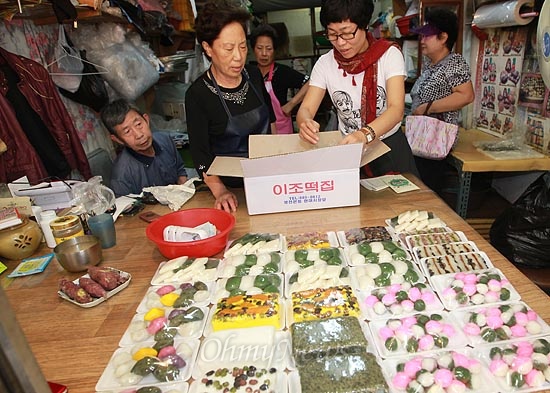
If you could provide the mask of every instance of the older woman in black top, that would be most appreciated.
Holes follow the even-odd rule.
[[[238,204],[236,196],[226,187],[242,185],[242,180],[236,182],[234,178],[223,178],[216,176],[209,176],[205,173],[217,155],[248,157],[248,135],[253,134],[265,134],[271,132],[271,123],[275,120],[269,95],[265,89],[262,76],[256,66],[245,66],[247,54],[246,24],[250,17],[247,11],[226,0],[215,0],[204,5],[198,14],[195,23],[196,36],[206,57],[212,62],[210,68],[192,84],[186,94],[185,101],[187,122],[190,144],[190,150],[195,166],[216,199],[215,208],[231,211],[235,211]]]

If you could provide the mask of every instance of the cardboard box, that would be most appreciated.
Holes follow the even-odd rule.
[[[297,134],[285,135],[250,135],[249,140],[249,158],[231,157],[216,157],[208,171],[208,175],[243,177],[248,211],[250,215],[259,214],[327,208],[358,205],[360,191],[359,168],[390,150],[384,143],[378,140],[368,145],[367,150],[363,153],[361,144],[338,145],[342,138],[340,131],[320,132],[320,142],[315,146],[301,140]]]

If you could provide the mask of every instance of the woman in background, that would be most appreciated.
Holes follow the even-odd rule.
[[[231,212],[235,212],[238,205],[237,197],[227,187],[242,187],[242,179],[209,175],[206,172],[217,155],[244,157],[248,157],[248,137],[252,134],[265,134],[271,132],[272,124],[275,120],[269,95],[265,89],[262,76],[256,66],[245,66],[247,54],[246,24],[251,16],[246,10],[227,0],[214,0],[203,5],[195,21],[196,37],[205,55],[211,62],[209,69],[194,81],[187,91],[185,98],[185,107],[191,154],[197,171],[211,191],[215,198],[215,208]]]
[[[412,115],[424,115],[433,117],[445,122],[459,125],[459,110],[474,101],[474,92],[471,80],[470,68],[463,56],[452,51],[458,35],[458,19],[455,13],[448,9],[442,8],[431,8],[425,15],[425,24],[412,31],[420,35],[420,42],[422,53],[426,58],[423,63],[422,73],[415,83],[411,91],[412,103]],[[447,165],[445,160],[433,160],[414,156],[416,164],[423,182],[436,192],[440,192],[443,186],[444,174]]]
[[[321,8],[320,21],[326,31],[326,36],[334,48],[319,58],[313,68],[308,91],[298,111],[297,120],[300,130],[300,138],[314,144],[318,142],[319,124],[313,119],[327,90],[338,113],[339,129],[344,136],[342,143],[362,143],[365,147],[377,138],[382,139],[392,150],[368,164],[367,176],[378,176],[395,172],[417,174],[413,156],[405,135],[400,129],[404,111],[405,92],[404,81],[406,75],[403,56],[400,49],[387,40],[376,40],[368,30],[374,7],[372,0],[325,0]]]
[[[276,116],[276,134],[289,134],[294,132],[291,115],[294,108],[301,103],[307,91],[309,83],[308,82],[309,76],[303,74],[286,65],[275,62],[275,52],[278,46],[278,38],[276,30],[269,25],[265,24],[259,26],[251,33],[250,42],[255,55],[258,67],[264,78],[266,88],[270,95],[273,109]],[[287,97],[289,89],[301,89],[289,101]]]

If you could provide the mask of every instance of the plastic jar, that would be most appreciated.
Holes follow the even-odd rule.
[[[75,215],[66,215],[55,219],[50,222],[50,226],[53,235],[57,244],[74,237],[85,235],[82,224],[79,217]]]
[[[43,233],[46,243],[49,248],[54,248],[57,244],[57,243],[53,235],[52,229],[50,226],[50,222],[57,218],[56,212],[52,210],[46,210],[41,213],[41,217],[39,223]]]

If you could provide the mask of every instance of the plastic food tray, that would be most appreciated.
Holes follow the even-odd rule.
[[[385,226],[375,226],[374,227],[370,227],[352,228],[348,230],[344,231],[340,231],[336,232],[337,236],[339,242],[341,247],[346,247],[351,245],[356,244],[362,241],[377,241],[392,240],[392,236]]]
[[[288,393],[288,387],[287,376],[284,370],[278,370],[275,377],[276,384],[268,391],[273,391],[279,393]],[[219,390],[212,386],[210,387],[206,387],[201,383],[201,379],[205,377],[205,375],[201,375],[200,377],[195,379],[195,380],[191,385],[189,389],[189,393],[218,393],[223,391]],[[219,368],[225,367],[233,369],[233,366],[229,367],[226,365],[219,363],[212,363],[209,370],[213,371]],[[227,382],[232,383],[234,379],[230,375],[228,372],[228,376],[224,378],[219,378],[213,377],[213,379],[222,380]],[[267,375],[265,376],[271,380],[274,378]],[[238,367],[246,366],[244,364]]]
[[[271,326],[236,329],[230,329],[213,332],[209,332],[202,341],[196,363],[191,376],[196,379],[200,378],[208,371],[222,366],[237,366],[247,364],[254,364],[258,367],[273,367],[283,370],[289,367],[291,355],[290,332],[276,330]]]
[[[164,286],[150,286],[145,295],[135,311],[138,313],[145,313],[149,310],[154,307],[163,308],[171,308],[165,306],[160,303],[160,296],[155,292]],[[215,282],[203,282],[207,286],[207,290],[198,292],[202,292],[202,295],[199,295],[199,299],[194,298],[192,303],[185,307],[196,306],[205,306],[211,303],[211,295],[213,292],[215,286]],[[179,285],[174,285],[176,288],[172,293],[180,294],[181,292]],[[204,298],[201,296],[204,295]],[[192,282],[189,284],[193,284]]]
[[[372,291],[358,291],[357,295],[363,318],[370,321],[377,320],[382,320],[390,318],[400,318],[411,315],[417,314],[419,311],[413,308],[411,311],[404,311],[398,314],[392,314],[390,306],[385,306],[385,312],[381,314],[376,313],[373,308],[368,306],[366,302],[367,297],[371,295]],[[435,313],[440,313],[444,310],[444,306],[436,294],[428,284],[422,291],[422,293],[428,293],[433,296],[433,303],[426,303],[426,307],[425,310],[420,312]],[[400,302],[395,303],[400,305]],[[381,290],[378,288],[374,290]]]
[[[154,337],[148,333],[145,328],[141,328],[145,313],[138,313],[140,314],[135,314],[120,341],[118,345],[122,347],[135,345],[141,342],[151,341]],[[178,327],[178,333],[175,338],[198,338],[202,335],[210,310],[208,307],[197,307],[203,312],[204,316],[202,320],[185,323]],[[134,332],[143,334],[144,340],[134,339],[139,336],[131,334]],[[167,317],[172,309],[167,309],[165,314]]]
[[[264,293],[262,289],[254,285],[256,278],[260,276],[273,276],[278,277],[280,283],[278,287],[278,294],[282,297],[284,294],[284,276],[281,274],[264,274],[266,275],[252,276],[237,276],[219,279],[216,283],[215,289],[213,290],[212,297],[212,303],[215,305],[219,299],[231,296],[230,293],[226,288],[227,281],[233,279],[239,280],[239,278],[241,283],[239,287],[244,292],[249,295],[258,294]]]
[[[196,258],[193,263],[205,265],[207,262],[214,263],[217,261],[218,265],[214,268],[194,270],[189,268],[184,269],[183,273],[178,275],[168,276],[162,279],[161,269],[171,261],[160,263],[151,281],[151,285],[180,284],[186,282],[192,282],[197,281],[210,282],[215,281],[218,277],[218,269],[220,260],[216,258]]]
[[[372,262],[366,259],[364,255],[359,252],[358,248],[359,244],[355,244],[344,248],[344,254],[346,259],[349,266],[361,266]],[[404,258],[398,258],[402,255],[394,255],[395,251],[391,253],[384,248],[378,252],[373,251],[372,254],[376,254],[376,256],[383,259],[383,261],[387,261],[388,259],[395,260],[412,260],[411,254],[405,249],[401,246],[399,242],[391,240],[393,244],[399,251],[399,253],[404,255]],[[369,242],[369,246],[374,246],[376,251],[378,251],[381,243],[383,248],[383,242]],[[360,257],[353,257],[356,253]]]
[[[512,306],[525,307],[527,310],[533,312],[535,317],[534,321],[540,325],[540,332],[533,334],[527,332],[525,336],[521,337],[514,334],[510,334],[508,339],[502,339],[497,336],[493,342],[487,342],[479,335],[471,335],[465,334],[471,346],[476,346],[495,343],[498,342],[506,342],[518,339],[522,339],[532,337],[538,337],[550,334],[550,326],[524,302],[518,301],[519,302],[494,304],[477,307],[473,307],[466,310],[457,310],[453,311],[453,314],[456,318],[459,328],[464,332],[465,328],[471,317],[481,314],[485,315],[491,312],[490,309],[497,309],[506,306]],[[489,326],[485,325],[479,327],[482,329]]]
[[[433,359],[438,363],[443,357],[452,356],[456,354],[462,358],[465,356],[468,361],[475,361],[479,362],[479,367],[469,369],[472,376],[472,380],[476,382],[473,387],[466,386],[464,392],[475,393],[489,393],[503,390],[495,389],[491,375],[485,364],[480,361],[467,350],[462,349],[454,351],[444,351],[433,353],[422,353],[410,356],[399,358],[390,358],[382,360],[381,365],[387,381],[392,391],[396,393],[405,393],[407,389],[402,389],[395,386],[393,380],[397,372],[397,366],[417,358],[426,359]],[[452,370],[438,365],[434,371],[442,369]],[[426,391],[433,385],[425,387]]]
[[[468,241],[464,233],[460,231],[454,231],[449,232],[431,233],[426,234],[410,235],[405,237],[406,246],[410,250],[418,246],[438,244],[449,243],[464,242]]]
[[[446,309],[450,310],[459,309],[466,309],[468,308],[497,303],[504,303],[499,299],[492,302],[485,299],[482,303],[476,304],[472,303],[471,298],[467,303],[463,304],[458,303],[455,297],[446,295],[446,291],[451,290],[451,286],[455,280],[458,273],[450,273],[452,274],[441,275],[437,275],[430,278],[431,283],[441,300]],[[519,294],[513,286],[509,282],[502,286],[510,291],[510,298],[505,301],[507,302],[515,302],[520,300],[521,298]],[[485,274],[492,273],[498,274],[501,278],[505,279],[504,274],[498,269],[494,268],[476,272],[466,273],[467,274],[472,274],[478,277]]]
[[[502,392],[510,392],[523,393],[539,391],[550,391],[550,383],[547,379],[539,386],[531,386],[527,383],[520,387],[513,387],[511,384],[512,379],[511,375],[513,371],[513,366],[509,364],[509,368],[505,375],[502,376],[494,374],[490,372],[489,378],[500,386]],[[470,352],[479,359],[483,365],[490,370],[491,358],[490,353],[493,348],[498,348],[502,350],[512,350],[523,344],[528,343],[533,344],[538,338],[529,338],[527,339],[516,340],[506,343],[502,343],[478,346]],[[510,359],[513,363],[519,356],[511,355]],[[534,356],[540,356],[533,353],[531,353],[528,358],[532,361]],[[541,339],[550,340],[549,335],[544,337],[538,337]]]
[[[345,266],[334,266],[322,265],[320,266],[313,266],[309,268],[303,269],[297,272],[285,274],[285,297],[290,298],[293,292],[297,292],[310,289],[347,285],[351,286],[351,279],[349,267]],[[300,283],[296,283],[290,284],[289,280],[296,274],[300,275],[302,274],[305,279]],[[347,271],[347,276],[340,278],[340,274],[343,270]]]
[[[299,250],[299,252],[307,252],[306,261],[310,261],[306,263],[304,262],[298,262],[296,259],[296,250],[290,250],[285,253],[284,258],[284,262],[283,271],[288,274],[289,273],[293,273],[305,268],[313,266],[323,266],[328,265],[328,262],[320,257],[320,252],[325,252],[318,249],[310,249],[306,250]],[[336,247],[330,247],[331,250],[337,250],[340,261],[340,266],[347,266],[346,261],[341,249]]]
[[[281,296],[278,297],[279,306],[280,322],[280,327],[276,330],[281,331],[286,328],[286,315],[287,301]],[[216,304],[214,304],[211,309],[206,324],[204,328],[203,335],[206,336],[216,332],[214,332],[212,324],[212,320],[216,311]],[[225,329],[219,331],[221,332],[225,330],[231,330],[235,331],[235,329]],[[267,327],[265,326],[257,326],[260,327]]]
[[[127,277],[126,281],[111,291],[107,291],[106,297],[100,298],[93,298],[94,300],[88,303],[79,303],[68,297],[66,294],[59,290],[58,293],[59,297],[80,307],[86,308],[90,308],[96,306],[101,303],[105,301],[119,292],[128,286],[131,280],[131,274],[114,268],[108,268],[117,272],[122,276]],[[79,278],[72,281],[78,286]],[[86,274],[81,277],[90,278],[89,274]]]
[[[470,241],[468,242],[446,243],[442,244],[422,246],[413,247],[412,252],[413,258],[419,263],[422,258],[434,257],[444,255],[450,255],[459,253],[472,252],[480,252],[477,246],[474,242]]]
[[[177,352],[186,362],[186,366],[180,370],[180,374],[175,381],[165,382],[160,382],[151,374],[145,377],[137,384],[125,385],[115,374],[117,367],[115,365],[117,356],[122,353],[132,354],[140,348],[148,346],[152,346],[154,342],[140,344],[136,346],[118,348],[113,354],[97,383],[95,387],[96,391],[108,391],[125,388],[132,386],[137,386],[141,387],[154,385],[163,388],[172,384],[186,381],[191,376],[191,372],[194,366],[199,347],[199,340],[175,340],[174,346],[176,347]],[[190,355],[186,356],[180,351],[183,346],[185,346]]]
[[[336,233],[332,231],[324,233],[313,231],[299,234],[290,234],[283,237],[284,243],[283,249],[289,251],[289,250],[308,249],[317,249],[331,247],[340,247]]]
[[[420,265],[424,273],[429,279],[434,276],[438,275],[463,272],[471,272],[489,269],[494,267],[494,266],[485,252],[477,252],[475,253],[466,253],[426,258],[421,259]]]
[[[269,233],[248,233],[245,235],[228,243],[224,253],[224,257],[228,257],[234,255],[239,255],[258,254],[272,252],[280,252],[284,249],[283,244],[283,237],[281,234]],[[244,241],[245,236],[250,237],[250,241],[238,246],[238,241],[242,240]],[[269,241],[263,240],[261,239],[269,239]]]
[[[384,342],[379,334],[382,328],[386,328],[395,320],[401,321],[405,318],[413,318],[411,316],[400,318],[392,318],[384,320],[375,320],[368,323],[373,339],[380,357],[385,358],[407,356],[411,354],[406,349],[406,340],[413,334],[410,328],[401,330],[399,337],[396,333],[398,344],[396,351],[391,351],[386,347]],[[468,340],[451,314],[444,312],[437,313],[442,316],[441,322],[451,327],[454,331],[454,335],[442,334],[449,339],[446,347],[440,348],[436,346],[429,350],[423,350],[419,348],[415,353],[431,353],[438,352],[442,350],[450,350],[463,348],[468,344]],[[414,316],[422,315],[429,316],[429,313],[419,313]]]
[[[350,267],[350,273],[351,277],[352,287],[359,291],[370,291],[381,286],[376,284],[373,280],[374,278],[370,276],[369,271],[372,267],[368,265],[376,265],[374,264],[364,264],[366,265]],[[418,277],[419,278],[410,284],[421,283],[426,283],[426,278],[417,265],[409,260],[409,269],[411,269],[415,272]],[[393,283],[400,283],[404,281],[403,275],[399,275],[395,279]],[[368,279],[361,278],[363,277],[368,277]],[[403,260],[398,262],[404,262]]]
[[[189,384],[186,382],[177,382],[175,383],[167,383],[164,385],[162,385],[162,392],[168,392],[187,393],[189,389]],[[138,389],[144,386],[137,386],[133,385],[135,386],[130,386],[119,389],[113,389],[106,391],[101,391],[96,393],[127,393],[136,391]],[[157,386],[157,384],[146,385],[149,386]]]
[[[223,259],[219,267],[219,277],[229,277],[242,274],[236,274],[236,269],[242,269],[240,266],[249,268],[247,275],[253,275],[275,273],[281,273],[284,260],[284,255],[278,252],[269,253],[255,254],[253,255],[257,257],[256,263],[252,264],[246,260],[250,255],[236,255],[227,257]],[[273,266],[275,263],[278,268],[274,271],[265,271],[264,268],[267,265]],[[272,262],[272,254],[278,256],[279,262]]]

